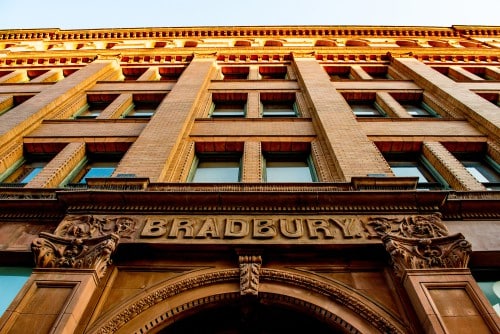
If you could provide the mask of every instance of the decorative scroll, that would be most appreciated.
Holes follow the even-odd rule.
[[[241,295],[258,296],[260,270],[262,262],[262,259],[260,255],[239,255],[240,281],[240,287]]]
[[[368,225],[372,227],[377,234],[382,237],[386,235],[399,236],[406,238],[415,238],[419,239],[424,238],[435,238],[449,235],[447,228],[441,221],[441,216],[437,213],[432,215],[421,215],[409,216],[401,218],[395,218],[375,217],[369,218]]]
[[[70,216],[61,222],[55,232],[55,235],[62,237],[77,238],[93,238],[108,235],[111,233],[117,234],[122,238],[131,238],[136,229],[137,223],[135,219],[128,217],[115,217],[111,218],[107,217],[101,218],[90,215],[84,215],[80,216]]]
[[[32,245],[36,266],[40,268],[61,268],[84,269],[92,269],[96,270],[98,277],[103,278],[107,267],[111,262],[110,256],[114,251],[119,240],[119,236],[113,233],[95,238],[62,238],[48,233],[42,232],[39,237],[33,241]]]
[[[392,235],[385,235],[382,239],[386,249],[391,257],[394,269],[397,276],[402,277],[407,269],[457,268],[466,268],[471,251],[471,244],[466,240],[462,234],[455,234],[455,235],[436,238],[413,239]]]

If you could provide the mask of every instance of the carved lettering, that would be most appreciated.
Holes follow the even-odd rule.
[[[164,219],[146,219],[145,225],[141,233],[141,237],[160,237],[164,235],[167,231],[166,227],[167,223]]]
[[[194,221],[189,219],[183,219],[175,218],[172,223],[172,227],[168,236],[170,238],[175,238],[179,237],[180,231],[184,231],[184,238],[193,238],[194,236],[194,226],[193,228]]]
[[[280,219],[279,222],[280,226],[280,230],[283,235],[288,238],[301,238],[303,235],[303,223],[302,219],[290,219],[292,220],[284,219]]]
[[[332,221],[336,223],[341,229],[344,236],[344,238],[348,239],[355,238],[362,238],[364,235],[364,228],[362,224],[359,220],[359,219],[348,218],[346,219],[332,219]]]
[[[224,236],[228,238],[241,238],[247,236],[249,232],[249,225],[247,221],[239,219],[227,219],[225,229]]]
[[[218,226],[213,218],[207,218],[203,223],[200,229],[196,235],[196,238],[220,238],[220,235]]]
[[[253,237],[259,239],[267,239],[275,237],[277,234],[276,227],[274,224],[273,220],[265,219],[254,219],[253,222]]]
[[[310,238],[314,239],[318,239],[320,235],[320,233],[322,233],[325,239],[330,238],[334,238],[334,235],[331,229],[330,230],[330,225],[328,221],[323,219],[306,219],[309,232]]]

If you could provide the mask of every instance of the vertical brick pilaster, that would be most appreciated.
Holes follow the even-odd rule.
[[[73,142],[75,143],[70,143],[51,160],[36,177],[35,177],[25,186],[29,188],[56,188],[64,179],[78,164],[85,156],[85,143]]]
[[[311,144],[311,154],[315,167],[315,171],[317,175],[319,182],[340,182],[343,180],[339,177],[339,173],[337,169],[331,169],[338,166],[327,164],[330,159],[330,155],[324,152],[321,144],[317,141],[312,141]]]
[[[14,100],[12,95],[3,95],[5,96],[0,96],[0,115],[10,108],[14,105]]]
[[[60,108],[66,101],[71,100],[76,96],[82,95],[82,91],[86,90],[93,85],[104,76],[110,72],[116,71],[118,67],[118,63],[113,60],[97,60],[64,79],[48,87],[33,97],[12,109],[11,111],[1,116],[3,121],[0,124],[0,147],[4,146],[10,141],[17,137],[25,135],[40,124],[43,119]]]
[[[392,117],[405,118],[411,118],[412,116],[407,112],[405,108],[400,105],[389,93],[385,92],[376,92],[376,101],[388,115]]]
[[[167,171],[165,179],[162,181],[169,182],[187,182],[190,175],[191,169],[195,156],[195,142],[186,140],[183,140],[180,145],[178,145],[176,152],[176,156],[179,157],[174,163],[170,164],[169,168]]]
[[[23,142],[16,142],[5,148],[0,150],[0,174],[5,172],[17,161],[23,157]]]
[[[392,63],[395,68],[411,79],[419,86],[426,90],[431,92],[440,99],[444,101],[448,101],[450,105],[453,105],[455,110],[462,115],[475,126],[492,136],[494,136],[496,140],[500,140],[500,114],[497,106],[489,102],[463,86],[438,72],[414,58],[393,58]]]
[[[133,102],[133,98],[132,94],[120,94],[106,109],[102,111],[102,113],[96,119],[108,119],[119,118],[125,111]]]
[[[246,117],[249,118],[259,118],[260,116],[260,97],[258,92],[250,91],[252,92],[248,92],[247,100],[246,113]]]
[[[370,80],[373,78],[359,65],[355,65],[351,66],[351,73],[355,79],[360,80]]]
[[[333,87],[327,74],[314,58],[295,58],[296,72],[304,94],[312,108],[311,112],[314,123],[320,137],[324,138],[325,150],[328,150],[333,160],[331,170],[337,170],[342,180],[349,181],[354,176],[365,176],[369,174],[391,174],[390,168],[376,147],[363,132],[356,120],[348,104],[339,92]]]
[[[259,70],[258,66],[254,65],[250,66],[248,79],[251,80],[259,80]]]
[[[155,114],[136,141],[128,151],[120,163],[115,173],[134,174],[139,177],[148,177],[153,182],[158,182],[170,178],[165,174],[170,168],[170,164],[175,164],[177,159],[175,153],[177,147],[188,133],[193,122],[200,98],[204,95],[210,80],[215,73],[215,63],[214,58],[202,58],[195,57],[192,62],[188,65],[172,90],[158,107]]]
[[[483,191],[486,190],[484,186],[473,177],[466,169],[461,162],[454,157],[440,142],[423,142],[423,154],[440,174],[450,185],[453,189],[458,190]]]
[[[13,72],[0,77],[0,83],[17,83],[29,81],[26,70],[14,70]]]
[[[247,141],[244,145],[244,151],[242,165],[242,183],[252,183],[262,182],[262,156],[261,143],[256,141],[251,142]]]
[[[31,80],[30,82],[34,83],[43,82],[56,82],[62,80],[64,77],[62,71],[62,69],[52,69],[54,70],[50,70],[43,74]]]
[[[138,81],[151,81],[159,79],[159,75],[158,68],[156,67],[152,67],[148,68],[137,80]]]

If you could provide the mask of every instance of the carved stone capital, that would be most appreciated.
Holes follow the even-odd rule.
[[[34,254],[35,263],[38,268],[60,268],[83,269],[92,269],[96,271],[99,278],[103,277],[108,266],[111,262],[110,256],[114,251],[119,240],[119,236],[113,233],[95,238],[64,238],[47,233],[42,232],[39,237],[32,242],[32,250]]]
[[[411,239],[393,235],[385,235],[382,240],[388,253],[391,257],[392,262],[396,275],[402,278],[406,270],[411,269],[456,268],[466,268],[471,251],[471,244],[466,240],[462,234],[454,234],[456,235],[434,238]]]
[[[239,257],[240,279],[240,291],[242,296],[257,296],[259,288],[259,278],[262,261],[261,256],[256,254],[240,254]]]

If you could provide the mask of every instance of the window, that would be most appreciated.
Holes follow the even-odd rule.
[[[119,161],[122,157],[122,153],[108,154],[101,153],[97,154],[89,153],[85,159],[81,161],[79,165],[74,170],[62,183],[63,186],[69,183],[70,186],[75,186],[85,184],[87,183],[87,179],[92,178],[106,178],[111,177],[117,166]]]
[[[388,66],[363,66],[362,69],[367,73],[374,79],[379,80],[389,80],[393,79],[388,73]]]
[[[212,93],[212,108],[210,114],[210,116],[214,118],[233,117],[245,117],[246,108],[247,94],[245,93]]]
[[[385,157],[389,164],[394,175],[398,177],[418,177],[417,189],[426,189],[428,190],[448,188],[448,184],[446,182],[425,158],[421,155],[408,153],[396,153],[392,154],[385,154]]]
[[[468,171],[477,181],[481,183],[489,190],[500,190],[500,165],[488,156],[481,157],[474,153],[468,154],[462,153],[454,154],[461,162]]]
[[[354,114],[358,117],[380,117],[385,116],[385,114],[382,109],[378,104],[374,102],[370,103],[368,102],[364,103],[356,102],[353,103],[349,102],[350,106],[353,111]]]
[[[478,284],[480,288],[485,295],[488,300],[491,304],[499,317],[500,315],[500,281],[495,281],[491,280],[493,281],[479,281]]]
[[[287,67],[285,66],[260,66],[259,69],[260,78],[264,80],[282,80],[287,79]]]
[[[98,117],[114,100],[119,95],[113,94],[88,94],[87,97],[87,104],[78,112],[77,119],[92,119]]]
[[[129,67],[124,67],[122,68],[122,72],[124,79],[124,81],[135,81],[143,74],[147,71],[147,68]]]
[[[499,75],[493,71],[485,67],[463,67],[463,69],[471,73],[484,80],[497,80],[499,79],[496,79],[500,77],[500,75]]]
[[[13,108],[14,108],[27,100],[33,96],[34,95],[16,95],[12,97],[13,98],[7,97],[5,100],[0,94],[0,116]]]
[[[198,154],[192,170],[191,182],[198,183],[223,183],[240,182],[240,172],[241,154],[223,153],[219,154],[213,153],[211,154]]]
[[[351,73],[351,67],[349,66],[325,66],[324,68],[327,73],[330,77],[330,79],[335,81],[342,80],[354,80],[354,77]]]
[[[125,118],[151,118],[155,114],[156,110],[166,94],[133,94],[133,102],[131,106],[124,112]]]
[[[262,117],[296,117],[298,114],[298,112],[295,101],[295,93],[261,93],[260,96]]]
[[[28,279],[31,274],[32,268],[14,267],[0,267],[0,317],[1,317]]]
[[[248,78],[249,72],[249,67],[237,66],[228,66],[226,67],[222,67],[221,71],[223,75],[223,79],[226,80],[245,80]]]
[[[184,66],[180,67],[181,66],[173,66],[169,67],[159,67],[158,72],[159,70],[160,79],[161,81],[165,81],[178,80],[185,68]]]
[[[262,146],[264,161],[264,181],[269,182],[295,182],[299,183],[306,182],[316,182],[317,178],[310,155],[310,143],[297,143],[275,142],[264,142]]]
[[[51,159],[52,159],[53,155],[30,154],[16,163],[4,173],[0,175],[0,181],[5,183],[18,184],[25,185],[38,175]]]

